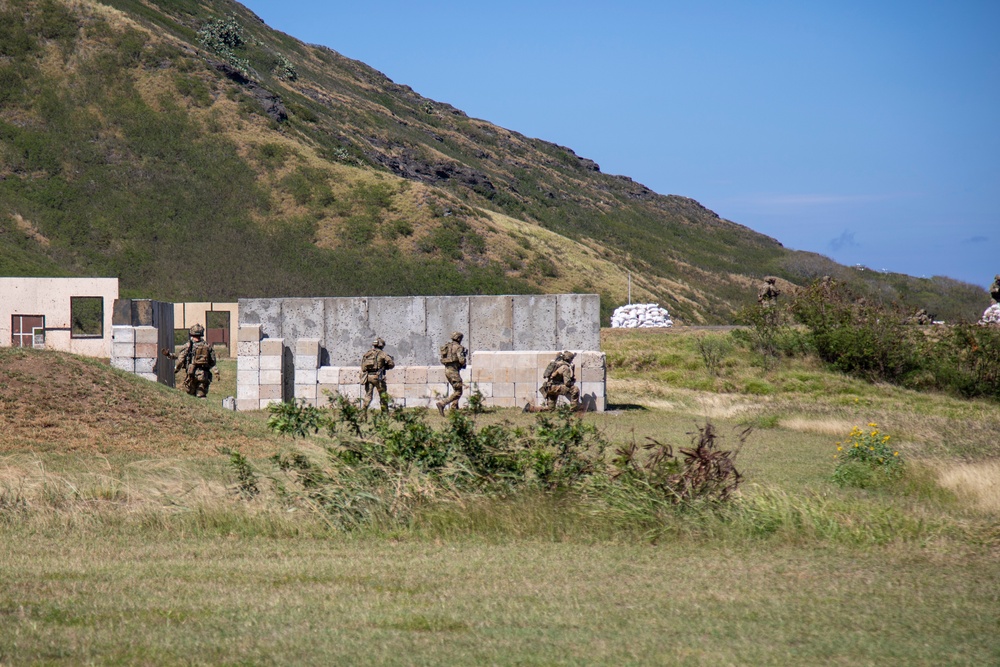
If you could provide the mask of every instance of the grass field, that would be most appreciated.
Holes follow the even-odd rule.
[[[236,494],[237,477],[219,447],[237,448],[266,478],[271,454],[296,450],[316,455],[328,441],[322,435],[292,442],[267,432],[264,414],[232,414],[217,405],[235,371],[226,368],[209,401],[198,401],[66,354],[0,351],[0,664],[152,664],[623,665],[1000,665],[1000,405],[868,384],[830,373],[806,357],[766,366],[733,346],[713,372],[699,355],[698,335],[728,341],[726,332],[605,332],[611,412],[587,416],[616,447],[650,437],[682,447],[707,419],[733,448],[741,427],[756,426],[736,460],[747,480],[730,512],[666,514],[657,530],[630,525],[608,509],[542,496],[470,501],[457,498],[426,507],[405,524],[339,533],[308,507],[285,502],[271,485],[250,502]],[[837,446],[853,427],[871,423],[890,435],[908,464],[901,483],[876,489],[841,488],[830,481]],[[530,426],[532,415],[503,410],[478,417],[479,422]]]

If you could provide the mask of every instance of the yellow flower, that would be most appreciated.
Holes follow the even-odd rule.
[[[876,430],[877,431],[872,431],[870,434],[871,437],[875,437],[878,435],[878,431]]]
[[[874,451],[874,447],[870,447],[872,446],[869,447],[870,451]]]
[[[890,440],[890,436],[888,435],[887,435],[883,437],[883,442],[887,442]]]
[[[871,422],[867,425],[870,427],[877,427],[877,424],[873,422]]]
[[[899,455],[899,452],[897,451],[892,455],[897,456]]]
[[[842,451],[842,447],[840,446],[838,446],[837,449],[837,451]]]
[[[854,445],[852,445],[856,448],[860,446],[859,445],[858,443],[854,443]]]

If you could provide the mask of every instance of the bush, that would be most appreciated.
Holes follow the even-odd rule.
[[[903,472],[903,461],[895,450],[889,445],[890,436],[879,431],[876,423],[868,423],[868,430],[863,430],[859,427],[854,427],[845,441],[837,443],[837,454],[833,455],[837,463],[832,479],[837,485],[861,488],[874,488],[899,479]]]
[[[834,281],[817,281],[796,295],[791,306],[794,318],[809,328],[813,346],[820,357],[837,370],[872,381],[901,382],[906,376],[919,368],[919,341],[915,336],[914,328],[904,325],[904,316],[897,307],[872,302],[857,297],[847,288]]]

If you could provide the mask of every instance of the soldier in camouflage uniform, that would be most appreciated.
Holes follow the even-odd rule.
[[[577,409],[579,407],[580,389],[576,385],[575,371],[572,363],[575,357],[575,353],[568,351],[563,351],[548,365],[544,373],[544,380],[540,390],[546,401],[546,409],[555,410],[559,396],[566,396]]]
[[[385,378],[386,371],[394,368],[394,361],[392,357],[383,351],[386,342],[381,338],[376,338],[371,349],[364,354],[361,361],[360,381],[363,387],[365,396],[363,406],[366,411],[373,401],[373,395],[377,390],[382,411],[386,411],[388,407],[387,400],[387,390]]]
[[[213,376],[212,372],[214,368],[218,377],[217,359],[213,347],[204,340],[204,326],[195,323],[189,330],[189,339],[176,355],[167,354],[172,358],[176,359],[175,374],[182,370],[186,371],[183,386],[187,394],[201,398],[206,398]]]
[[[466,367],[468,351],[461,345],[464,335],[460,332],[456,331],[451,334],[451,340],[440,349],[440,361],[444,365],[446,378],[452,388],[452,392],[445,401],[438,401],[436,405],[440,414],[444,417],[444,409],[451,403],[454,409],[458,408],[459,401],[463,393],[463,385],[460,371]]]
[[[758,303],[763,306],[768,307],[774,305],[781,293],[776,286],[776,278],[769,276],[764,278],[764,283],[760,288],[758,292]]]

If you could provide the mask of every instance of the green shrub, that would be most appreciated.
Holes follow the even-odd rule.
[[[875,488],[899,479],[903,471],[903,462],[898,452],[889,445],[890,436],[879,431],[876,423],[869,423],[867,431],[855,426],[846,440],[837,443],[837,453],[833,456],[837,463],[832,478],[837,485],[861,488]]]
[[[732,346],[729,339],[717,336],[702,335],[696,339],[696,345],[705,366],[709,373],[716,376],[720,374],[722,363],[732,350]]]
[[[309,433],[315,434],[326,425],[326,417],[317,407],[306,404],[302,398],[289,402],[272,403],[268,408],[270,416],[267,421],[267,426],[276,432],[285,435],[289,435],[293,438],[298,437],[304,437]]]
[[[817,281],[797,295],[790,306],[795,319],[809,328],[813,346],[820,357],[837,370],[872,381],[901,382],[906,376],[919,368],[921,341],[915,338],[914,327],[905,325],[903,315],[897,307],[872,302],[857,296],[846,287],[834,281]]]

